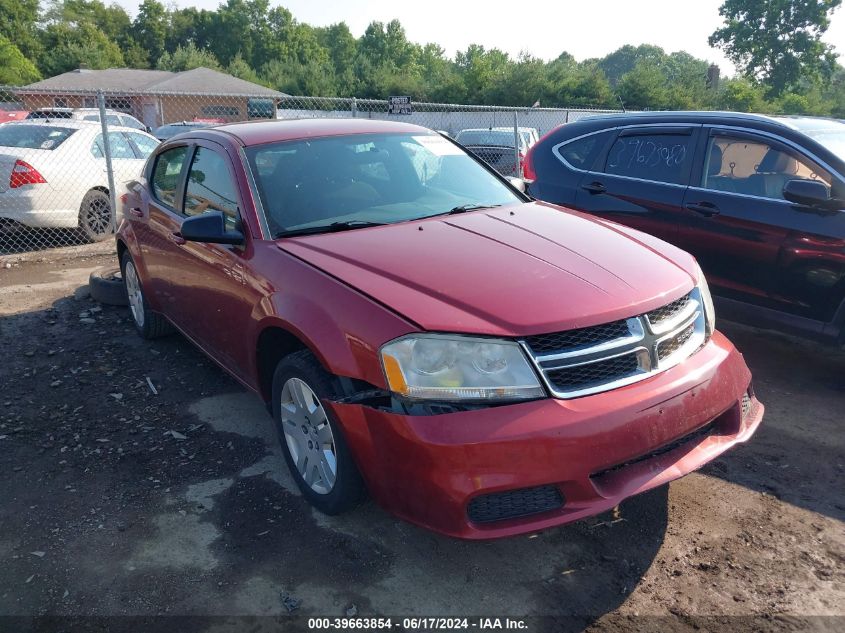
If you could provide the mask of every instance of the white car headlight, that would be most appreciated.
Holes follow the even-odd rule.
[[[513,341],[484,339],[458,335],[418,334],[403,337],[386,344],[381,348],[381,360],[390,391],[408,398],[447,401],[465,401],[518,400],[544,397],[546,393],[519,344]]]
[[[704,308],[706,327],[706,335],[708,339],[715,330],[715,310],[711,294],[704,273],[697,263],[698,281],[697,288]]]

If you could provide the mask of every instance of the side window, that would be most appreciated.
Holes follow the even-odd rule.
[[[222,154],[200,146],[195,153],[189,172],[184,205],[184,215],[193,216],[209,211],[222,211],[226,218],[227,228],[233,229],[238,218],[238,198],[235,184],[228,169],[228,161]]]
[[[646,134],[642,135],[620,135],[614,143],[608,154],[604,173],[659,182],[675,184],[686,184],[689,167],[693,155],[692,136],[680,134]]]
[[[154,139],[144,134],[129,132],[127,135],[138,149],[140,153],[140,158],[146,159],[154,150],[158,146],[158,142]]]
[[[558,156],[571,166],[577,169],[589,170],[592,166],[598,154],[604,146],[608,138],[609,132],[600,132],[583,137],[563,144],[557,147],[557,152]]]
[[[167,150],[158,155],[154,166],[152,179],[154,196],[160,201],[171,207],[175,206],[180,175],[187,156],[187,147],[183,146]]]
[[[134,129],[144,129],[143,125],[133,117],[129,116],[120,116],[121,123],[124,127],[128,127]]]
[[[112,159],[137,159],[134,151],[123,133],[113,132],[109,134],[110,149]],[[98,134],[90,151],[95,158],[101,158],[105,157],[105,151],[103,143],[103,134]]]
[[[756,140],[717,134],[709,139],[701,183],[703,188],[720,191],[783,200],[783,189],[788,180],[818,180],[830,187],[832,180],[831,175],[805,158],[785,148],[762,139]]]

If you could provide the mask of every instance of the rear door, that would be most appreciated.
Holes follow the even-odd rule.
[[[837,292],[837,280],[845,278],[845,268],[837,251],[845,234],[842,213],[821,211],[786,201],[783,196],[783,187],[791,179],[821,180],[829,187],[839,188],[830,172],[820,166],[810,157],[776,136],[765,133],[715,126],[704,129],[705,140],[696,163],[696,172],[685,199],[685,209],[679,231],[679,245],[696,256],[714,288],[723,296],[827,322],[841,297],[841,285]]]
[[[615,140],[600,157],[593,169],[582,176],[575,200],[575,208],[627,225],[673,243],[677,242],[679,215],[682,211],[684,196],[688,184],[700,126],[689,124],[677,125],[653,125],[623,128],[617,132]]]

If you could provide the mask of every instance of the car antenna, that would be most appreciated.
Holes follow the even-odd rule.
[[[616,96],[619,102],[622,109],[623,113],[626,113],[627,111],[625,107],[624,103],[620,95],[617,92]]]

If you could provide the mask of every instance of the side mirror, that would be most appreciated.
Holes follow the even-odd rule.
[[[783,195],[786,200],[797,204],[826,209],[830,207],[831,200],[829,188],[823,183],[818,181],[810,180],[793,179],[788,181],[784,186],[783,191]]]
[[[223,213],[219,211],[205,213],[185,219],[182,223],[180,233],[184,240],[197,242],[239,245],[244,243],[244,235],[239,231],[227,231],[225,227],[225,219]]]
[[[521,192],[525,194],[526,188],[525,181],[520,178],[514,177],[507,177],[507,179],[512,186]]]

